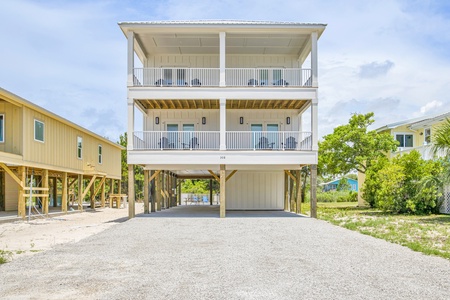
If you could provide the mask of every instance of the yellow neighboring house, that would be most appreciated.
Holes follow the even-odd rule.
[[[397,151],[392,153],[391,156],[407,153],[416,150],[421,154],[423,159],[432,159],[434,155],[431,150],[432,146],[432,141],[431,137],[436,129],[443,124],[446,119],[450,117],[450,112],[446,112],[438,115],[424,117],[402,121],[386,125],[377,129],[377,132],[389,132],[399,143]]]
[[[391,157],[394,156],[408,153],[414,150],[418,151],[421,155],[423,159],[429,160],[434,158],[435,156],[432,150],[432,136],[437,128],[445,122],[447,118],[450,118],[450,112],[413,119],[398,122],[386,125],[377,129],[377,132],[388,132],[400,143],[396,152],[391,153]],[[444,194],[444,201],[440,209],[441,213],[450,213],[450,188],[446,187]],[[443,156],[443,153],[436,153],[437,157]]]
[[[68,204],[73,204],[75,209],[83,210],[83,202],[87,195],[91,202],[91,207],[95,207],[96,195],[100,201],[100,205],[104,206],[106,184],[110,185],[110,192],[114,192],[114,187],[117,183],[116,193],[120,193],[121,168],[121,152],[123,147],[34,104],[10,92],[0,88],[0,211],[18,211],[19,217],[25,217],[28,212],[26,207],[30,202],[32,207],[39,207],[41,213],[47,214],[50,206],[65,213],[68,209]]]

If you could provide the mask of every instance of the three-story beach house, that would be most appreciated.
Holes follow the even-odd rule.
[[[289,170],[297,170],[306,165],[311,165],[312,194],[312,216],[315,216],[315,193],[318,153],[318,40],[325,29],[325,24],[296,23],[292,22],[214,21],[151,21],[147,22],[120,22],[120,27],[128,41],[128,79],[127,86],[128,108],[128,161],[131,180],[134,165],[145,166],[146,189],[149,180],[158,179],[160,174],[169,174],[169,189],[156,193],[156,197],[169,197],[165,207],[170,207],[177,180],[185,178],[212,178],[220,182],[220,216],[224,218],[226,210],[286,210],[286,176],[293,177]],[[130,179],[130,216],[134,216],[133,191],[134,185]],[[143,115],[143,124],[137,124],[135,114],[139,110]],[[158,209],[158,199],[151,209]],[[156,180],[156,190],[161,182]]]

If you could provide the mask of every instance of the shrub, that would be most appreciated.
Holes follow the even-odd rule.
[[[372,165],[366,173],[366,178],[363,191],[365,200],[371,205],[379,208],[385,211],[390,211],[396,213],[406,213],[421,214],[434,212],[438,211],[440,198],[439,187],[435,184],[425,186],[421,183],[424,178],[438,176],[442,170],[442,163],[439,161],[427,161],[422,159],[417,151],[413,151],[407,154],[393,158],[392,161],[380,161]]]

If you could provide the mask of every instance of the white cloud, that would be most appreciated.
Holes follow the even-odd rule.
[[[394,63],[388,60],[385,60],[387,61],[381,63],[377,62],[373,62],[368,64],[360,65],[359,76],[362,78],[373,78],[378,77],[384,75],[386,75],[389,70],[394,66]]]
[[[423,114],[425,114],[429,112],[437,109],[443,106],[443,103],[435,100],[428,103],[420,108],[420,112]]]

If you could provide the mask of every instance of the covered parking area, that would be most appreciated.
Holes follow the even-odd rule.
[[[214,171],[213,168],[205,170],[192,169],[174,170],[151,170],[148,166],[144,166],[144,182],[143,186],[144,204],[144,214],[158,212],[179,206],[183,204],[181,189],[182,182],[186,179],[197,179],[210,180],[209,205],[212,205],[213,194],[212,182],[216,180],[220,188],[219,204],[217,208],[217,216],[224,218],[229,211],[283,211],[301,213],[302,193],[301,191],[306,179],[300,170],[301,166],[296,170],[268,170],[263,166],[259,169],[250,170],[236,166],[219,165],[219,170]],[[316,165],[312,165],[310,178],[311,184],[311,216],[316,218],[316,177],[317,172]],[[128,184],[129,198],[129,218],[135,217],[135,185],[133,180],[129,180]],[[134,166],[129,164],[129,178],[134,179]]]

